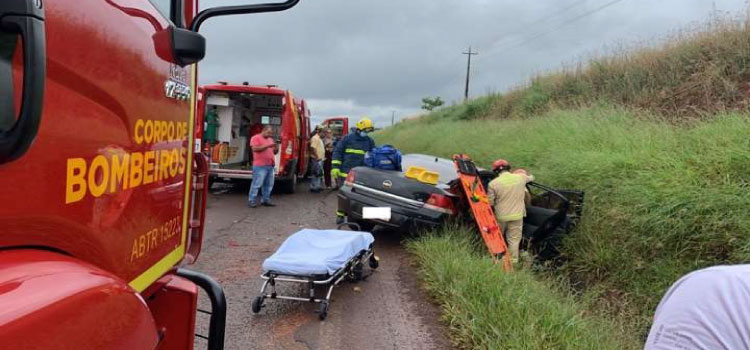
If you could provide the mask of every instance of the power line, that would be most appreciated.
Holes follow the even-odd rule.
[[[577,7],[589,1],[590,0],[580,0],[566,6],[538,19],[523,25],[524,28],[530,27],[540,23],[545,22],[558,16],[566,13],[572,9]],[[519,34],[523,34],[523,29],[519,29],[517,30],[505,35],[503,39],[494,40],[486,46],[490,47],[501,43],[508,38],[515,36]]]
[[[553,32],[563,27],[587,17],[623,1],[624,0],[613,0],[602,5],[596,8],[581,14],[565,21],[556,26],[545,31],[537,32],[537,34],[531,36],[521,40],[521,41],[505,46],[501,46],[497,48],[508,49],[518,47],[528,43],[540,37],[544,36]]]
[[[565,7],[556,12],[532,22],[530,25],[538,24],[558,16],[567,12],[572,9],[589,1],[590,0],[580,0]]]
[[[539,18],[535,20],[524,25],[524,27],[532,26],[537,24],[559,16],[566,13],[575,8],[591,0],[578,0],[556,11],[545,16]],[[499,40],[494,40],[490,43],[486,46],[488,47],[501,43],[504,39],[497,39]],[[457,75],[452,79],[450,80],[451,84],[463,78]],[[510,36],[523,33],[522,28],[511,33]],[[457,57],[450,61],[451,66],[457,62],[458,58]],[[465,90],[465,100],[467,97],[467,93]],[[466,78],[468,81],[468,72]],[[470,56],[469,59],[470,62]]]
[[[470,77],[471,56],[474,55],[478,55],[478,52],[472,52],[471,45],[468,50],[468,52],[463,52],[463,54],[467,55],[467,65],[466,80],[464,96],[464,101],[468,100],[469,85]]]

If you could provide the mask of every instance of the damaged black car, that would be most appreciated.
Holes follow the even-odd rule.
[[[438,227],[449,221],[469,212],[458,183],[458,177],[453,161],[443,158],[420,154],[404,154],[402,160],[403,171],[382,170],[366,167],[358,167],[351,170],[344,184],[338,193],[338,207],[345,215],[348,221],[357,223],[365,230],[371,230],[377,225],[400,230],[409,230]],[[534,182],[527,185],[531,198],[524,221],[522,247],[531,247],[536,255],[541,257],[558,255],[557,248],[562,238],[576,226],[581,218],[584,193],[578,190],[556,189]],[[436,174],[436,180],[430,183],[406,176],[411,167],[425,168]],[[495,175],[489,170],[480,170],[479,174],[485,189]],[[374,217],[365,215],[374,208],[383,214]]]

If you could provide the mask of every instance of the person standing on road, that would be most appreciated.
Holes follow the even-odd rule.
[[[353,132],[347,135],[338,142],[333,152],[332,159],[332,175],[336,182],[337,189],[341,186],[348,175],[349,170],[355,167],[363,165],[366,152],[375,148],[375,142],[368,134],[374,131],[374,126],[371,120],[366,117],[362,117],[357,123]],[[341,210],[337,210],[337,225],[344,222],[345,213]]]
[[[276,206],[270,202],[270,196],[273,188],[275,175],[274,170],[275,163],[274,156],[279,150],[277,145],[273,138],[273,128],[269,125],[265,125],[261,133],[252,137],[250,141],[250,145],[253,152],[253,166],[252,164],[253,175],[251,187],[249,193],[248,205],[253,208],[258,206],[257,198],[259,190],[263,191],[261,205],[269,207]]]
[[[505,235],[513,264],[518,263],[519,259],[519,248],[522,237],[523,223],[523,219],[526,215],[526,209],[525,200],[527,191],[526,184],[534,179],[532,175],[528,175],[525,171],[520,171],[515,173],[511,173],[511,166],[507,160],[499,159],[492,164],[492,170],[498,176],[489,183],[487,192],[488,196],[488,203],[494,207],[495,215]]]
[[[204,129],[203,142],[208,145],[212,146],[218,143],[218,129],[220,125],[219,121],[219,117],[217,113],[217,106],[212,106],[206,114],[204,125]]]
[[[317,193],[322,192],[323,163],[325,159],[325,145],[320,135],[323,129],[317,127],[310,141],[311,155],[311,171],[310,192]]]
[[[334,139],[331,130],[327,128],[323,128],[323,140],[325,148],[325,157],[323,169],[324,169],[324,177],[325,185],[328,189],[332,188],[331,179],[332,163],[332,154],[334,147]]]

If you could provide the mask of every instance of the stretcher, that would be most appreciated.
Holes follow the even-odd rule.
[[[372,270],[379,266],[373,248],[374,239],[371,233],[360,231],[358,225],[351,223],[344,223],[335,230],[304,229],[295,233],[286,239],[276,252],[263,262],[263,272],[261,277],[264,281],[259,294],[252,302],[252,312],[259,313],[266,299],[278,299],[319,303],[318,316],[323,321],[327,316],[333,288],[345,279],[356,282],[366,278],[364,268],[366,263]],[[276,288],[278,282],[307,284],[309,294],[305,296],[280,295]],[[324,296],[318,296],[315,287],[324,287]],[[355,230],[339,230],[346,225]]]
[[[492,257],[495,262],[501,261],[503,270],[508,271],[512,271],[512,265],[506,244],[501,230],[496,220],[492,207],[489,203],[484,187],[480,181],[478,169],[469,156],[464,154],[458,154],[453,156],[454,164],[459,177],[461,190],[464,194],[469,205],[481,235]]]

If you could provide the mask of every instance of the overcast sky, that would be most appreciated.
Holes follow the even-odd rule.
[[[208,56],[201,64],[201,83],[209,83],[221,80],[239,83],[245,81],[255,84],[278,84],[308,101],[316,121],[330,115],[371,116],[378,126],[388,126],[394,111],[397,120],[420,112],[421,98],[425,96],[440,96],[448,103],[462,101],[467,57],[461,54],[470,46],[480,54],[473,57],[470,96],[476,97],[491,92],[502,92],[527,81],[530,76],[587,58],[623,44],[653,40],[710,17],[713,12],[734,14],[745,13],[748,0],[399,0],[302,0],[294,9],[279,13],[224,17],[208,20],[201,30],[208,40]],[[252,0],[202,0],[202,7],[257,2]]]

